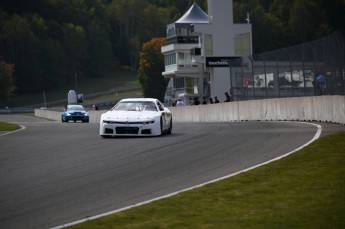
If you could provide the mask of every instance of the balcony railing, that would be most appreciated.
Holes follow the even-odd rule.
[[[198,72],[202,70],[201,68],[202,66],[198,64],[194,63],[179,63],[178,65],[174,64],[173,65],[169,65],[165,66],[165,72],[174,71],[193,71]]]
[[[173,37],[169,37],[165,40],[167,40],[167,44],[198,44],[199,42],[199,37],[197,36],[175,36]]]

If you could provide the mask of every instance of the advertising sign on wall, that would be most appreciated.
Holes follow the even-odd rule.
[[[241,67],[242,65],[242,58],[240,57],[206,57],[206,67]]]

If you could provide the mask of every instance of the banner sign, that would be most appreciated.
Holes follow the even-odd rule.
[[[240,57],[206,57],[206,67],[242,67],[242,58]]]

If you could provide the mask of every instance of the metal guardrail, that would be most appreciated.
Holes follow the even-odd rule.
[[[19,109],[14,108],[12,109],[0,109],[0,114],[10,114],[25,113],[34,113],[34,108],[17,108]]]

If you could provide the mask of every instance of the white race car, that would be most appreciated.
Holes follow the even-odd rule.
[[[166,133],[171,134],[172,130],[172,115],[169,109],[165,107],[159,100],[151,98],[132,98],[128,99],[123,99],[116,104],[112,109],[101,115],[100,124],[100,135],[105,138],[115,136],[157,136]]]

